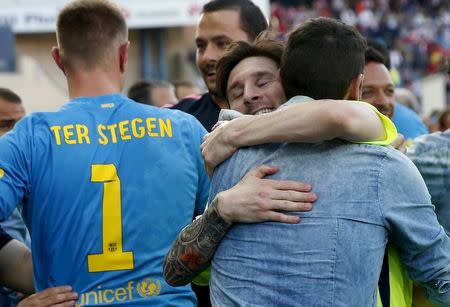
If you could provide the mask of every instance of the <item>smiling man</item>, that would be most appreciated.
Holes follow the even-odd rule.
[[[196,52],[196,64],[209,91],[197,99],[193,98],[189,98],[182,100],[173,108],[178,109],[191,114],[197,118],[209,132],[216,123],[221,109],[229,108],[228,102],[216,94],[216,64],[225,53],[229,45],[235,41],[241,41],[252,42],[260,33],[268,28],[267,22],[262,12],[259,7],[249,0],[213,0],[204,5],[200,19],[197,26],[195,42],[197,47]]]
[[[257,115],[269,113],[277,109],[281,103],[285,101],[286,99],[281,83],[278,77],[279,64],[271,58],[259,56],[261,57],[249,57],[241,61],[231,72],[229,76],[229,80],[233,80],[228,89],[228,99],[231,109],[238,111],[244,114]],[[260,91],[261,95],[254,95],[259,88],[265,89]]]
[[[382,113],[391,119],[394,113],[395,103],[395,88],[389,71],[385,64],[382,55],[372,48],[368,48],[366,52],[366,63],[364,69],[364,79],[362,93],[362,100],[370,103],[378,109]]]

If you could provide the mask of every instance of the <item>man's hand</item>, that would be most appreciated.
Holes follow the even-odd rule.
[[[185,285],[210,264],[211,260],[218,245],[234,222],[245,222],[249,223],[269,221],[277,221],[287,223],[298,223],[301,219],[297,216],[292,216],[281,212],[306,211],[312,210],[312,203],[318,198],[315,194],[310,192],[310,185],[292,181],[263,179],[264,176],[279,172],[276,167],[262,165],[247,173],[238,184],[229,190],[218,193],[202,216],[186,227],[181,231],[167,255],[164,262],[164,277],[169,284],[173,286]]]
[[[279,180],[263,179],[264,176],[275,174],[279,168],[263,165],[247,173],[236,186],[217,195],[218,200],[217,209],[221,217],[228,223],[253,223],[267,221],[276,221],[286,223],[298,223],[301,219],[297,216],[289,215],[283,212],[308,211],[312,209],[312,202],[317,201],[317,195],[311,192],[311,186],[300,182]]]
[[[216,166],[231,156],[239,147],[234,146],[231,141],[230,130],[225,128],[229,125],[229,121],[215,126],[213,131],[204,136],[203,142],[201,146],[202,154],[205,161],[205,166],[209,176],[211,176]]]
[[[231,121],[226,122],[221,122],[215,125],[213,131],[205,136],[203,144],[201,145],[202,153],[208,173],[211,176],[216,166],[232,156],[235,151],[240,147],[236,142],[236,136],[239,131],[238,127],[245,125],[251,120],[252,116],[242,116]]]
[[[212,131],[213,131],[220,127],[221,126],[226,124],[230,122],[228,121],[219,121],[212,127]]]
[[[31,295],[23,300],[18,304],[18,307],[64,307],[75,306],[76,302],[78,298],[78,293],[72,292],[72,288],[69,286],[62,286],[60,287],[49,288],[41,292]]]

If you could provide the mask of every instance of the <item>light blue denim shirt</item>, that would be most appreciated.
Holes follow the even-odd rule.
[[[425,284],[431,297],[445,305],[450,305],[450,240],[438,222],[426,186],[417,169],[406,156],[388,147],[354,144],[337,140],[314,144],[270,144],[241,149],[214,172],[210,196],[212,200],[218,192],[231,188],[250,170],[261,164],[277,165],[281,170],[272,178],[303,181],[311,184],[319,197],[311,212],[295,213],[302,217],[300,224],[291,225],[279,223],[235,224],[220,244],[213,259],[210,285],[212,304],[218,306],[376,306],[376,289],[388,236],[399,249],[402,259],[412,278]]]
[[[436,212],[439,221],[444,227],[449,235],[450,233],[450,129],[442,133],[440,132],[422,136],[415,139],[411,148],[409,148],[407,154],[417,167],[422,175],[424,179],[432,198],[432,202],[436,207]]]

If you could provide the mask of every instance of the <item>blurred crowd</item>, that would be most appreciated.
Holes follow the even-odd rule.
[[[450,1],[446,0],[416,1],[396,0],[392,1],[382,0],[272,0],[271,5],[271,21],[272,27],[283,35],[287,34],[292,28],[310,18],[320,16],[332,17],[340,19],[344,22],[355,27],[365,36],[383,43],[390,51],[392,77],[396,86],[410,89],[418,99],[418,107],[420,111],[421,81],[423,77],[446,70],[446,59],[450,52]],[[439,117],[445,110],[437,110],[425,120],[431,124],[430,131],[435,130]],[[450,84],[447,80],[447,97],[450,97]]]
[[[280,33],[280,37],[284,37],[297,25],[311,18],[321,16],[337,18],[348,24],[356,27],[365,37],[378,42],[386,47],[389,53],[392,79],[397,88],[396,95],[397,101],[404,104],[417,113],[421,115],[422,108],[421,95],[421,80],[428,75],[446,71],[448,67],[446,60],[450,54],[450,0],[415,1],[397,0],[393,1],[381,0],[271,0],[271,21],[272,29]],[[169,106],[175,103],[174,96],[177,100],[201,93],[197,84],[185,81],[174,81],[173,87],[168,81],[151,81],[139,82],[130,88],[131,96],[136,100],[159,106]],[[450,119],[449,110],[441,109],[425,115],[423,120],[430,132],[444,131],[450,127]],[[447,101],[450,105],[450,81],[447,76]],[[135,97],[136,85],[139,92],[149,92],[142,97]],[[187,94],[177,92],[179,87],[186,90]],[[157,97],[151,98],[150,92],[156,93]],[[165,94],[174,90],[176,94]]]

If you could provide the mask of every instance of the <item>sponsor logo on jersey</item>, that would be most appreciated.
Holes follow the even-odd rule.
[[[144,298],[146,297],[155,296],[159,295],[159,294],[161,290],[161,284],[159,280],[154,280],[150,278],[147,278],[137,284],[137,291],[140,296]]]
[[[104,288],[100,285],[95,290],[79,294],[79,300],[75,306],[96,305],[109,305],[122,302],[131,302],[137,299],[151,299],[151,297],[158,296],[161,291],[161,282],[157,279],[149,278],[145,278],[139,281],[130,281],[121,287],[113,288]]]

